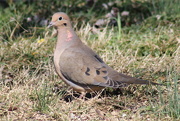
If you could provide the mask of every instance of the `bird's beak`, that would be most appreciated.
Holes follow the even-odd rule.
[[[54,22],[50,22],[47,28],[49,28],[54,25]]]

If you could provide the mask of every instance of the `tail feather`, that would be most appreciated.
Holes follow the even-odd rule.
[[[158,84],[158,83],[146,80],[134,78],[135,77],[128,76],[120,73],[119,76],[120,76],[118,80],[119,81],[123,83],[130,84],[143,84],[150,85],[148,84],[156,85],[160,85],[162,84]]]
[[[140,79],[136,78],[126,75],[125,75],[114,70],[110,67],[107,66],[109,74],[108,76],[113,80],[117,81],[118,83],[131,84],[143,84],[150,85],[148,84],[157,85],[161,85],[163,84],[159,84],[151,81],[145,80]]]

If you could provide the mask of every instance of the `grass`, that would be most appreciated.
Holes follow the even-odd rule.
[[[98,1],[89,11],[84,10],[87,8],[84,2],[80,0],[75,2],[73,8],[67,6],[72,3],[69,1],[60,7],[62,11],[66,11],[72,19],[74,28],[82,41],[98,53],[103,59],[109,65],[118,71],[132,76],[162,83],[165,86],[153,86],[131,85],[125,88],[115,90],[107,89],[93,98],[85,101],[76,98],[69,102],[66,100],[71,100],[72,90],[59,78],[54,69],[53,60],[53,51],[56,43],[56,39],[52,34],[52,29],[49,29],[32,20],[29,24],[26,19],[38,13],[42,14],[46,18],[50,19],[54,12],[59,11],[56,7],[60,6],[61,2],[55,2],[45,8],[45,4],[49,4],[49,1],[44,2],[44,6],[40,3],[23,3],[10,4],[8,8],[1,9],[0,14],[0,120],[7,120],[94,120],[131,120],[135,121],[140,120],[166,120],[168,121],[180,119],[180,89],[179,84],[180,74],[180,56],[179,15],[177,14],[179,9],[178,0],[166,1],[165,0],[151,1],[147,3],[142,0],[136,2],[144,9],[150,12],[146,14],[139,10],[135,17],[134,13],[125,21],[132,22],[131,26],[125,26],[119,22],[117,27],[113,27],[107,26],[96,33],[92,32],[92,26],[95,21],[109,11],[102,9],[99,13],[96,9],[102,1]],[[136,8],[131,7],[133,3],[127,0],[126,2],[116,4],[121,9],[130,11],[142,9]],[[138,19],[141,22],[133,23],[134,18]],[[125,18],[121,17],[117,19],[123,22]],[[40,5],[43,9],[38,9]],[[78,21],[84,21],[83,24]]]

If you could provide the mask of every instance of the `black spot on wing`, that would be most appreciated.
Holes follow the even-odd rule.
[[[95,86],[103,87],[99,85],[90,84],[82,83],[79,83],[83,81],[74,80],[65,73],[64,73],[61,71],[62,74],[65,79],[75,84],[84,88],[90,89],[92,87],[97,87]]]
[[[107,71],[101,71],[105,74],[107,74]]]
[[[104,63],[102,59],[97,55],[94,56],[99,62]]]
[[[98,70],[96,70],[96,74],[99,75],[100,73],[100,71]]]
[[[87,66],[87,69],[85,73],[88,77],[90,75],[89,72],[90,70]]]

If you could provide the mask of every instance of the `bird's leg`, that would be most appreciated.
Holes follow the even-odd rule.
[[[84,101],[86,93],[87,92],[81,92],[81,96],[80,94],[79,99],[83,99]]]

